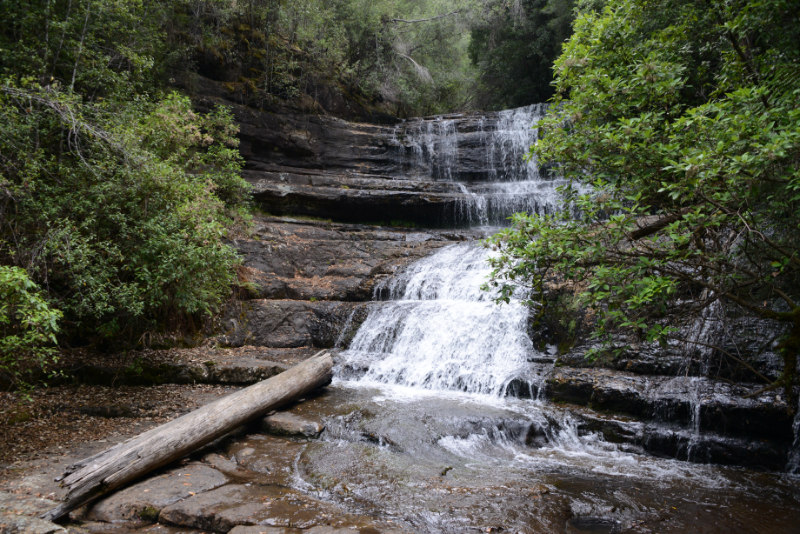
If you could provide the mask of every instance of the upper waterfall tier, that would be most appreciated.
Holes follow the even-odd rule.
[[[538,132],[536,126],[546,111],[546,106],[541,103],[531,106],[491,113],[433,117],[406,121],[396,126],[392,140],[400,166],[406,175],[437,180],[466,182],[477,181],[543,181],[535,159],[527,159],[529,149],[536,141]]]
[[[352,123],[328,117],[308,116],[272,116],[242,111],[236,114],[241,123],[242,152],[248,163],[245,176],[253,184],[256,198],[266,211],[278,214],[308,215],[353,222],[400,222],[431,226],[466,226],[502,224],[512,213],[519,211],[547,213],[560,209],[561,200],[555,188],[563,182],[542,173],[534,160],[525,158],[537,137],[536,125],[546,109],[543,104],[499,112],[463,114],[412,119],[392,125],[375,125]]]

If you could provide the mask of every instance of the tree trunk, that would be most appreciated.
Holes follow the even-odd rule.
[[[205,445],[247,422],[329,383],[331,379],[333,362],[329,353],[322,351],[311,358],[271,378],[227,396],[68,467],[61,479],[61,484],[69,489],[65,502],[42,516],[49,520],[56,520],[72,510],[122,486]]]

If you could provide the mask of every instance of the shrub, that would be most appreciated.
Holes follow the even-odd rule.
[[[59,329],[58,322],[62,315],[60,311],[50,307],[44,298],[40,289],[29,277],[23,268],[0,265],[0,385],[17,387],[26,385],[37,372],[46,371],[57,360],[56,351],[53,347]]]

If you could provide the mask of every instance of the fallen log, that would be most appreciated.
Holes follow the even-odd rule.
[[[71,511],[148,473],[182,457],[252,420],[313,390],[328,384],[331,380],[333,361],[329,353],[321,351],[309,359],[275,376],[215,401],[187,414],[69,466],[60,480],[62,486],[69,489],[64,503],[42,515],[42,519],[57,520]]]

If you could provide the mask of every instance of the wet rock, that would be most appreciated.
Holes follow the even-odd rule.
[[[307,443],[271,435],[258,433],[248,435],[242,439],[234,441],[226,448],[224,455],[235,463],[249,474],[243,478],[256,481],[263,484],[292,485],[297,456],[305,449]]]
[[[203,457],[203,461],[215,469],[226,475],[237,478],[248,478],[253,474],[240,466],[234,461],[226,458],[216,453],[212,453]]]
[[[614,534],[622,532],[621,523],[617,520],[602,517],[582,516],[578,516],[570,519],[567,523],[565,532],[568,534],[581,534],[585,533],[606,534]]]
[[[256,449],[250,447],[246,447],[239,450],[234,456],[236,462],[248,471],[255,473],[264,474],[276,473],[279,469],[279,459],[273,458],[271,454],[265,453],[261,451],[256,455]]]
[[[113,524],[102,522],[81,522],[80,527],[71,529],[69,534],[164,534],[207,534],[200,530],[181,528],[166,525],[156,524],[133,528],[127,523]]]
[[[605,441],[622,445],[625,451],[635,453],[649,453],[657,456],[701,463],[712,463],[724,465],[746,466],[759,469],[774,470],[782,470],[785,465],[788,451],[788,443],[784,441],[745,438],[728,436],[708,431],[700,432],[695,429],[673,425],[639,421],[635,419],[618,417],[586,411],[576,413],[580,420],[578,430],[581,435],[592,433],[600,434]]]
[[[652,419],[670,423],[688,424],[693,421],[700,429],[726,434],[790,440],[792,419],[788,413],[785,402],[779,395],[769,391],[752,397],[760,388],[755,385],[735,384],[698,377],[643,376],[603,369],[579,369],[560,367],[553,370],[547,378],[545,396],[555,401],[586,405],[598,410],[627,414],[644,419]]]
[[[304,534],[352,534],[357,531],[360,534],[400,534],[402,531],[395,529],[389,529],[381,528],[380,530],[368,527],[366,528],[360,528],[356,529],[348,527],[317,526],[304,531]]]
[[[604,369],[578,369],[561,367],[553,370],[546,382],[545,396],[551,400],[588,406],[596,410],[633,416],[642,422],[659,424],[646,426],[605,422],[590,424],[610,441],[631,443],[655,454],[697,461],[771,469],[782,469],[793,439],[792,422],[784,400],[774,392],[755,395],[759,386],[735,384],[698,377],[641,376]]]
[[[306,172],[302,174],[282,172],[278,173],[250,171],[244,174],[252,186],[254,198],[265,210],[278,215],[304,215],[358,223],[373,222],[387,224],[392,221],[407,222],[430,227],[456,226],[465,222],[458,219],[459,207],[468,201],[469,196],[460,190],[457,183],[408,180],[399,180],[371,175],[316,173]]]
[[[279,435],[316,438],[324,430],[324,426],[320,422],[307,419],[288,412],[281,412],[265,417],[262,421],[262,428],[268,432]]]
[[[420,232],[398,228],[390,229],[368,226],[272,218],[261,220],[252,238],[237,240],[236,246],[244,258],[244,268],[239,271],[240,282],[247,285],[246,296],[252,298],[311,300],[365,301],[371,298],[375,282],[386,275],[448,243],[450,238],[437,233],[427,233],[428,239],[416,239]]]
[[[228,346],[255,345],[271,347],[283,347],[292,348],[313,346],[318,347],[333,347],[341,329],[358,303],[321,301],[264,300],[264,299],[238,302],[228,311],[229,315],[235,314],[239,319],[236,330],[218,338],[220,342]]]
[[[92,507],[88,515],[88,519],[109,522],[134,521],[153,522],[157,520],[161,509],[193,495],[219,487],[227,483],[228,478],[220,472],[210,467],[200,464],[190,464],[169,471],[124,489],[102,500]]]
[[[706,433],[700,434],[684,429],[677,429],[665,427],[646,427],[639,443],[644,450],[655,455],[700,463],[712,463],[726,465],[747,466],[752,468],[779,471],[785,467],[788,448],[784,443],[765,440],[752,440]]]
[[[0,516],[0,532],[7,534],[67,534],[68,530],[57,524],[34,517],[10,514]]]

